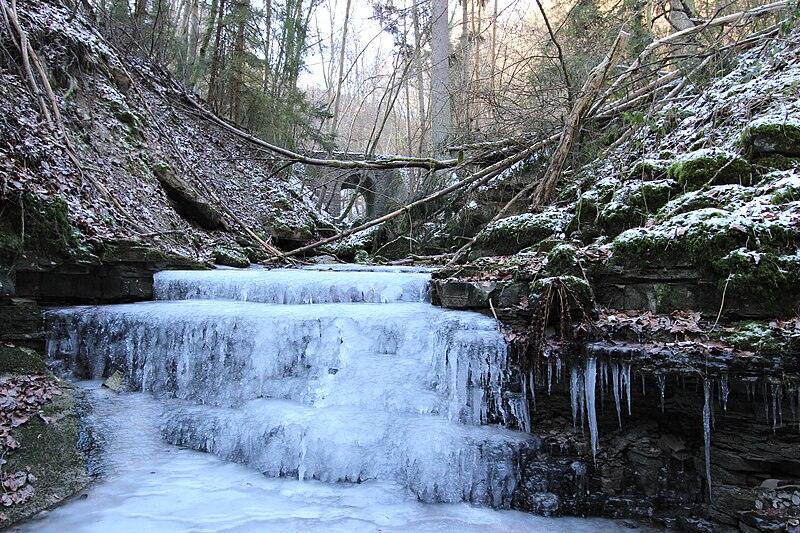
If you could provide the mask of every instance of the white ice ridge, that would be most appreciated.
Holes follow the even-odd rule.
[[[539,439],[528,434],[489,426],[470,426],[452,423],[442,417],[433,415],[398,415],[386,411],[349,407],[315,408],[284,400],[258,399],[237,408],[212,408],[175,401],[166,402],[166,414],[162,432],[170,443],[210,452],[224,459],[249,465],[271,477],[291,477],[332,482],[394,481],[408,488],[418,500],[425,502],[469,502],[508,509],[517,483],[516,467],[525,455],[532,455],[540,446]]]
[[[154,299],[163,300],[197,299],[236,300],[281,304],[306,304],[359,302],[380,303],[428,301],[428,288],[430,274],[424,271],[400,272],[390,269],[366,271],[319,266],[314,269],[278,269],[268,270],[263,268],[239,269],[221,269],[209,271],[165,271],[154,274]]]
[[[506,345],[493,320],[480,314],[446,310],[422,303],[368,304],[275,305],[244,302],[189,300],[50,310],[48,355],[69,359],[78,376],[98,380],[119,368],[137,388],[163,396],[191,400],[201,404],[232,406],[252,399],[264,397],[291,399],[310,406],[355,405],[401,412],[441,414],[452,420],[475,425],[487,419],[489,409],[500,410],[500,389],[506,365]]]

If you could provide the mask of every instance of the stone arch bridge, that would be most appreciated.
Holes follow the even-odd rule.
[[[350,203],[352,194],[358,195],[363,212],[358,214],[368,219],[379,217],[403,204],[408,194],[404,169],[381,169],[377,170],[363,169],[345,169],[308,165],[304,165],[306,184],[314,190],[318,208],[327,212],[333,216],[340,216]],[[341,152],[328,153],[323,151],[307,153],[309,157],[350,161],[363,161],[368,160],[363,153]],[[380,161],[381,156],[374,156],[368,159]],[[343,191],[353,191],[349,194],[343,194]]]

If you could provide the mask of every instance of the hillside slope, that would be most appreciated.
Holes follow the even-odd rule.
[[[274,177],[269,154],[257,150],[211,124],[189,101],[183,89],[165,70],[114,49],[80,13],[75,16],[56,2],[18,1],[19,22],[42,63],[55,95],[55,102],[44,101],[50,112],[56,103],[81,167],[70,159],[65,141],[48,122],[26,79],[19,48],[20,36],[2,24],[0,42],[5,52],[0,59],[0,191],[6,216],[38,201],[25,196],[31,194],[46,203],[56,198],[63,198],[79,243],[108,239],[133,239],[166,251],[206,261],[217,244],[233,245],[236,235],[245,236],[244,225],[262,238],[287,247],[312,238],[319,216],[303,198],[299,183],[291,183]],[[187,206],[174,190],[182,189],[196,204]],[[42,82],[37,80],[40,94],[46,94]],[[5,221],[19,230],[16,221]]]

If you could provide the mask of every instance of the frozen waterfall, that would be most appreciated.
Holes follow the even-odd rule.
[[[539,440],[530,434],[485,424],[527,410],[507,403],[500,390],[506,377],[506,346],[494,320],[479,314],[435,308],[427,302],[428,272],[227,269],[215,271],[161,272],[154,278],[157,301],[133,304],[55,309],[49,312],[48,356],[65,360],[77,377],[99,380],[119,369],[133,386],[160,399],[162,432],[169,442],[212,453],[224,459],[249,465],[269,476],[337,482],[381,481],[400,484],[424,502],[471,502],[507,509],[518,481],[518,462],[539,447]]]

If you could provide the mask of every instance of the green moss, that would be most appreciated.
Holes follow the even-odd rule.
[[[548,254],[547,271],[550,275],[554,276],[573,275],[571,276],[579,275],[581,271],[580,265],[576,256],[576,247],[569,244],[560,244],[552,249]]]
[[[785,347],[785,343],[782,338],[775,336],[767,322],[752,321],[739,324],[737,332],[717,334],[718,338],[740,350],[745,350],[767,354],[775,355],[783,351]]]
[[[479,233],[476,240],[476,248],[483,250],[495,255],[505,255],[512,254],[542,241],[561,231],[564,221],[560,213],[546,212],[535,214],[529,213],[508,217],[492,224]]]
[[[632,166],[626,177],[629,180],[635,179],[645,181],[659,180],[667,177],[667,171],[671,162],[658,159],[640,159]]]
[[[752,121],[742,130],[741,142],[747,153],[752,155],[761,154],[781,154],[787,156],[800,156],[800,122],[788,120],[784,117],[767,117]]]
[[[728,212],[718,209],[709,208],[697,210],[678,220],[671,220],[665,225],[657,228],[628,230],[614,240],[614,256],[626,264],[639,264],[643,261],[657,261],[666,259],[677,254],[685,254],[696,266],[708,268],[712,266],[714,262],[726,256],[731,251],[742,247],[758,245],[762,250],[779,249],[797,240],[798,234],[781,225],[772,225],[751,221],[733,216]]]
[[[685,155],[679,158],[669,167],[668,174],[669,178],[676,180],[687,191],[697,190],[707,185],[714,184],[740,184],[749,185],[752,180],[752,168],[746,160],[734,154],[719,149],[701,149]]]
[[[623,187],[616,191],[611,201],[604,206],[598,215],[598,221],[606,233],[610,235],[616,235],[627,229],[644,225],[651,214],[667,203],[677,188],[677,183],[671,180],[659,180],[649,182],[639,181],[626,183]]]
[[[800,168],[800,157],[789,157],[779,154],[771,154],[756,158],[753,162],[753,166],[758,170],[765,172],[773,170],[788,170]]]
[[[8,343],[0,343],[0,374],[11,373],[27,373],[44,372],[46,367],[40,354],[34,350],[26,347],[18,346]]]
[[[718,283],[720,290],[725,290],[728,294],[744,299],[754,299],[765,302],[774,309],[776,316],[792,312],[791,303],[800,300],[800,256],[777,255],[770,252],[752,252],[745,249],[736,249],[713,263],[712,268],[721,276]]]
[[[753,189],[737,185],[720,185],[697,191],[685,193],[666,203],[656,214],[656,221],[663,221],[679,215],[706,208],[729,209],[733,206],[738,206],[751,199],[755,193]]]
[[[9,265],[22,255],[31,255],[37,258],[58,260],[77,257],[83,253],[77,233],[73,227],[69,218],[66,201],[61,196],[55,196],[51,199],[45,201],[35,194],[26,192],[13,199],[8,199],[0,202],[0,264]]]
[[[18,520],[28,517],[69,497],[89,483],[86,454],[78,448],[81,431],[80,421],[76,413],[76,406],[71,387],[61,386],[64,394],[56,397],[42,408],[42,413],[50,419],[50,423],[46,424],[37,416],[32,416],[29,421],[14,430],[13,436],[20,444],[20,448],[5,456],[7,463],[2,470],[13,472],[29,469],[38,478],[32,484],[35,491],[33,499],[22,505],[18,505],[2,509],[8,517],[0,526],[5,527]]]
[[[221,246],[215,248],[213,251],[214,260],[216,264],[240,268],[246,268],[251,264],[246,255],[239,250],[228,247]]]

